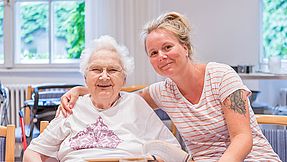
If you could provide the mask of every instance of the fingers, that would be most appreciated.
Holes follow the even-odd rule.
[[[78,98],[78,95],[71,95],[70,98],[68,105],[70,109],[71,110],[74,106]]]
[[[62,105],[59,105],[56,112],[55,118],[57,118],[59,116],[61,107],[60,106]]]
[[[72,114],[72,108],[74,108],[70,106],[70,97],[65,95],[61,97],[61,104],[59,106],[57,111],[61,111],[58,113],[62,112],[62,114],[66,117],[70,114]]]

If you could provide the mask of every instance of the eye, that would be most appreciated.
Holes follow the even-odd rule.
[[[149,57],[153,57],[157,56],[158,52],[157,51],[153,51],[149,53]]]
[[[92,71],[96,73],[102,73],[103,70],[101,68],[93,67],[95,68],[91,68],[90,71]]]
[[[113,68],[109,68],[111,69],[107,69],[108,73],[111,74],[118,72],[119,72],[119,69]]]
[[[110,74],[114,74],[120,72],[121,72],[121,68],[119,67],[109,67],[108,69],[107,67],[107,72]]]
[[[173,47],[171,45],[166,45],[166,47],[165,45],[163,49],[166,51],[168,51]]]

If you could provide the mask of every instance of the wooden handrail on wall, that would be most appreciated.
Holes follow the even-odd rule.
[[[272,124],[283,125],[287,126],[287,116],[275,115],[267,115],[255,114],[257,122],[259,123],[257,124]]]

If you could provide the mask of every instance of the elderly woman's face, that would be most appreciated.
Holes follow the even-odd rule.
[[[88,64],[88,68],[86,74],[86,83],[90,92],[91,96],[97,101],[102,100],[109,100],[113,101],[113,100],[117,99],[118,96],[121,89],[125,83],[125,77],[123,69],[121,64],[119,55],[115,52],[110,50],[102,50],[94,52],[90,59]]]

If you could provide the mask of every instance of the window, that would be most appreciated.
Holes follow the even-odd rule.
[[[263,16],[262,14],[263,20],[262,36],[263,42],[263,59],[268,59],[272,56],[277,56],[286,61],[287,57],[287,5],[287,1],[285,0],[262,0],[263,8]]]
[[[3,22],[4,18],[3,20],[4,14],[4,6],[3,1],[0,1],[0,64],[3,64],[4,62],[4,50],[3,46],[4,48],[3,41],[3,32],[4,34],[3,29]]]
[[[77,65],[81,52],[84,47],[85,39],[85,26],[84,22],[85,16],[85,4],[84,0],[11,0],[0,4],[0,23],[2,27],[0,30],[0,64],[9,65],[13,67],[21,66],[25,65],[31,67],[37,67],[41,66],[45,67],[58,66]],[[9,39],[9,35],[3,37],[3,18],[9,23],[4,24],[4,28],[8,28],[13,31],[11,35],[11,49],[7,53],[3,49],[3,39]],[[4,14],[3,10],[10,12],[10,15],[13,15],[13,19],[5,19],[8,14]],[[12,28],[7,24],[13,24]],[[5,57],[9,57],[11,59],[5,59]]]

